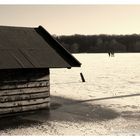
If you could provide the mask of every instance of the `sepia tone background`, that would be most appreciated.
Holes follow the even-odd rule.
[[[41,24],[43,26],[47,29],[50,33],[58,35],[84,34],[131,34],[135,33],[139,34],[140,32],[140,5],[0,5],[0,25],[26,26],[37,26]]]

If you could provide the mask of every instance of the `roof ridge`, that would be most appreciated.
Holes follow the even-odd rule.
[[[25,26],[18,26],[6,25],[0,25],[0,27],[9,28],[32,28],[33,29],[38,27],[34,27],[32,26],[33,27]]]

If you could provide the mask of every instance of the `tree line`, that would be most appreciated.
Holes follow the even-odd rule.
[[[113,51],[114,52],[140,52],[140,36],[139,34],[125,35],[107,35],[103,34],[99,35],[84,35],[74,34],[76,35],[64,36],[66,35],[58,36],[54,35],[54,36],[62,45],[65,48],[72,53],[104,53]]]

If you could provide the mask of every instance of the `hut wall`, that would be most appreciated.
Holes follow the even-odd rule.
[[[49,95],[50,97],[49,73],[49,69],[20,69],[16,70],[0,70],[0,115],[19,112],[34,110],[44,108],[48,108],[50,103],[49,102],[50,100]]]

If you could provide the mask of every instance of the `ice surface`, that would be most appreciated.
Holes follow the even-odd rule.
[[[82,64],[82,68],[62,69],[51,69],[50,73],[51,97],[51,108],[49,114],[45,110],[35,114],[17,117],[10,119],[10,123],[5,120],[8,123],[5,125],[1,125],[4,121],[2,120],[0,124],[0,135],[140,135],[140,53],[116,53],[114,57],[109,57],[108,54],[88,54],[73,54]],[[80,72],[82,72],[85,78],[86,82],[84,84],[81,80],[80,76]]]

